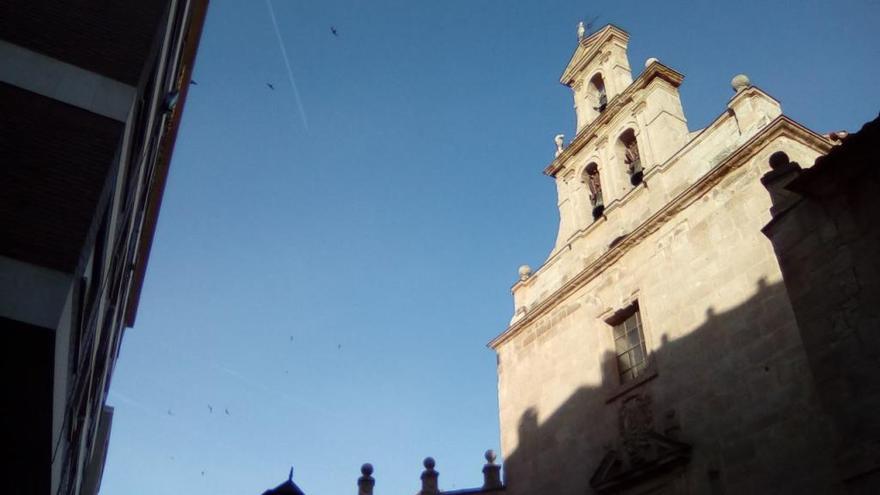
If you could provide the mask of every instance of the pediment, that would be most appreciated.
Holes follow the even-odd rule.
[[[579,40],[578,45],[563,73],[560,79],[561,83],[567,86],[571,86],[579,72],[592,60],[596,57],[602,47],[612,40],[617,39],[624,43],[628,42],[629,36],[626,32],[616,26],[609,24],[592,34]]]
[[[652,431],[646,433],[640,438],[637,446],[631,446],[627,449],[614,449],[606,453],[590,480],[590,485],[600,493],[606,493],[632,485],[653,477],[664,474],[678,466],[687,462],[690,458],[691,446]]]

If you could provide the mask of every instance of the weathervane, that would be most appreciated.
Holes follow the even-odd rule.
[[[587,35],[591,33],[596,22],[599,18],[599,16],[596,16],[584,24],[584,20],[579,22],[577,32],[579,41]]]

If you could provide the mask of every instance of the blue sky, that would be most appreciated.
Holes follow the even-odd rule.
[[[685,74],[681,95],[690,130],[702,128],[726,108],[732,75],[746,72],[754,83],[781,101],[786,115],[817,131],[855,130],[878,114],[880,2],[722,2],[272,1],[301,100],[300,112],[265,1],[212,0],[170,174],[136,326],[125,335],[108,402],[117,409],[101,494],[257,494],[282,481],[293,464],[297,483],[310,495],[354,493],[361,462],[375,464],[376,494],[417,492],[422,458],[434,455],[444,490],[480,485],[483,450],[499,446],[495,358],[485,344],[505,328],[513,311],[509,290],[520,264],[540,265],[553,244],[557,225],[554,183],[540,173],[553,157],[553,135],[574,133],[571,93],[557,81],[576,44],[576,21],[598,15],[630,32],[629,59],[636,76],[650,56]]]

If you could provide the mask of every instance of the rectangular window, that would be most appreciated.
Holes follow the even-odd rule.
[[[633,304],[626,313],[630,313],[613,325],[613,333],[617,367],[621,384],[627,383],[633,380],[646,370],[648,363],[645,341],[640,315],[637,304]]]

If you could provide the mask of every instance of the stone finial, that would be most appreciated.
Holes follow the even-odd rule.
[[[373,467],[370,463],[366,463],[361,466],[362,476],[358,480],[358,495],[372,495],[375,482],[374,478],[371,476],[373,472]]]
[[[521,281],[525,281],[526,279],[530,278],[532,274],[532,270],[530,266],[525,264],[519,267],[518,270],[519,277]]]
[[[440,493],[438,486],[438,481],[439,473],[434,469],[435,465],[435,460],[431,457],[426,457],[423,462],[425,469],[421,474],[422,488],[418,495],[436,495]]]
[[[738,74],[732,78],[731,83],[733,90],[738,93],[747,88],[751,86],[751,82],[747,75],[743,74]]]
[[[770,210],[771,215],[775,216],[781,211],[786,209],[797,201],[800,196],[786,188],[789,183],[800,175],[802,169],[796,162],[792,162],[786,153],[782,151],[777,151],[772,154],[768,160],[771,170],[762,176],[761,182],[765,187],[770,195],[772,205]]]
[[[583,21],[578,22],[577,32],[578,38],[579,40],[583,39],[586,33],[586,30],[585,25]]]
[[[564,134],[557,134],[554,138],[555,146],[556,144],[556,149],[555,156],[557,157],[563,152]]]
[[[482,489],[486,490],[487,489],[501,488],[502,486],[500,474],[501,466],[495,464],[496,455],[494,451],[490,449],[485,452],[485,458],[487,462],[484,466],[482,471],[484,476],[484,483]]]
[[[653,57],[649,58],[645,61],[645,68],[647,68],[652,64],[655,62],[659,62],[660,61],[656,58]]]

